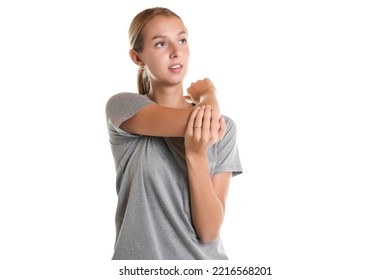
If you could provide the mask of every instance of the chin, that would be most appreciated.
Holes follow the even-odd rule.
[[[176,77],[176,78],[169,79],[169,83],[174,84],[179,84],[183,82],[185,78],[185,75],[181,75],[180,77]]]

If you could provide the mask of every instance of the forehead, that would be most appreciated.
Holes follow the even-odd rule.
[[[182,21],[178,17],[174,16],[161,15],[157,15],[150,20],[145,26],[143,30],[143,35],[146,40],[150,40],[156,36],[175,36],[181,32],[186,30],[186,29]]]

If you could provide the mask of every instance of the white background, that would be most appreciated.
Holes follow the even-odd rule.
[[[116,92],[136,90],[136,66],[129,60],[127,32],[131,19],[141,10],[155,6],[165,6],[179,14],[189,29],[192,67],[185,85],[204,77],[210,77],[218,89],[223,113],[233,118],[238,126],[238,138],[244,173],[232,179],[222,237],[232,264],[271,266],[274,275],[268,279],[389,279],[390,247],[389,239],[390,135],[390,67],[389,10],[384,1],[153,1],[134,1],[2,1],[0,5],[0,55],[1,187],[0,200],[1,230],[0,249],[3,279],[116,279],[118,264],[111,261],[114,239],[114,218],[116,203],[114,164],[109,145],[104,110],[107,99]]]

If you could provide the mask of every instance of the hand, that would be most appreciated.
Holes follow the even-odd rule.
[[[187,89],[188,95],[185,96],[185,99],[189,102],[197,104],[202,101],[201,100],[202,96],[206,94],[215,94],[216,96],[216,89],[210,79],[206,78],[202,80],[198,80],[197,82],[191,84],[191,86]]]
[[[190,117],[187,127],[185,137],[185,145],[186,153],[189,154],[193,153],[196,154],[205,154],[208,147],[223,139],[226,129],[226,125],[225,121],[223,117],[219,117],[218,113],[216,109],[209,106],[202,106],[194,109]]]

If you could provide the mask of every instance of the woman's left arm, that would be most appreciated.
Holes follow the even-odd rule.
[[[190,118],[188,124],[185,137],[186,157],[190,188],[190,198],[192,218],[195,229],[200,240],[206,243],[215,240],[218,236],[223,222],[225,210],[225,203],[227,196],[231,175],[231,173],[218,173],[211,177],[209,171],[207,152],[207,148],[223,138],[226,128],[223,117],[219,118],[218,111],[208,106],[195,109]]]

